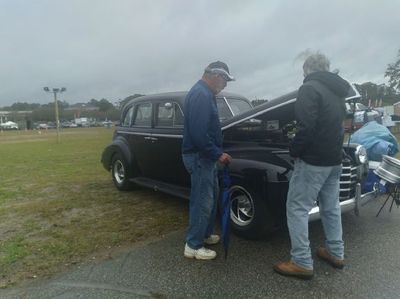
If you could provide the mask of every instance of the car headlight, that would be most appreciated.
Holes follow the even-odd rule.
[[[359,164],[366,164],[368,161],[367,153],[366,149],[362,145],[358,145],[356,149],[355,154],[356,162]]]

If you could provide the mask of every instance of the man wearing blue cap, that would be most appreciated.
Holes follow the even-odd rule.
[[[222,135],[215,95],[222,91],[226,86],[228,81],[233,81],[234,77],[230,75],[228,66],[220,60],[207,65],[202,78],[191,89],[186,97],[184,107],[184,130],[182,146],[182,158],[185,166],[191,177],[191,189],[190,200],[189,221],[184,252],[184,257],[205,260],[215,259],[216,255],[215,251],[205,248],[204,244],[210,245],[217,244],[221,238],[213,233],[216,214],[218,191],[218,184],[216,162],[227,164],[231,162],[231,156],[222,151]]]

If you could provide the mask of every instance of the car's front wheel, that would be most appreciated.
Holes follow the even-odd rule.
[[[232,230],[242,237],[251,239],[255,239],[267,236],[269,234],[274,231],[274,222],[267,207],[266,202],[262,199],[261,195],[242,186],[235,185],[230,188],[231,209],[230,211]]]
[[[131,178],[129,166],[125,159],[124,158],[120,153],[116,153],[113,157],[112,159],[111,166],[111,172],[113,181],[116,188],[122,191],[124,191],[132,189],[133,185],[133,184],[129,179]]]

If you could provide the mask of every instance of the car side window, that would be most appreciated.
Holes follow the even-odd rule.
[[[152,111],[151,107],[151,103],[141,103],[136,106],[135,115],[134,120],[132,125],[135,126],[143,126],[150,127],[151,125]]]
[[[125,127],[129,127],[131,124],[133,113],[134,108],[133,106],[129,108],[129,109],[125,115],[121,124]]]
[[[244,112],[252,108],[251,104],[248,102],[244,100],[240,99],[227,98],[228,103],[230,106],[234,115],[236,115]]]
[[[184,122],[184,118],[183,113],[179,105],[175,103],[174,106],[174,126],[183,126]]]
[[[218,111],[220,120],[221,121],[228,119],[232,117],[232,113],[229,108],[224,98],[218,98],[216,99],[217,107]]]
[[[156,127],[179,127],[183,125],[183,116],[182,112],[179,107],[179,105],[175,103],[168,102],[166,103],[161,103],[157,105],[157,110]]]
[[[156,122],[156,127],[172,127],[173,125],[173,105],[170,103],[161,103],[157,105],[158,110]]]

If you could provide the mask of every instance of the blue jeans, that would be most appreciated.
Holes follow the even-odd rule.
[[[193,249],[198,249],[203,247],[204,239],[208,237],[212,234],[214,228],[216,216],[218,193],[219,195],[217,170],[215,162],[201,157],[197,152],[192,154],[183,154],[182,156],[184,164],[191,177],[191,188],[189,208],[189,226],[187,231],[186,242],[189,247]]]
[[[339,196],[340,178],[342,166],[341,165],[325,167],[310,165],[300,159],[296,159],[293,174],[290,180],[287,202],[287,220],[291,243],[291,253],[292,261],[301,266],[309,269],[313,269],[313,265],[308,234],[308,229],[309,211],[313,208],[315,201],[319,201],[320,214],[326,239],[325,245],[329,253],[333,256],[339,259],[343,259],[344,255],[344,243],[342,239],[342,231],[341,214],[339,202]]]

